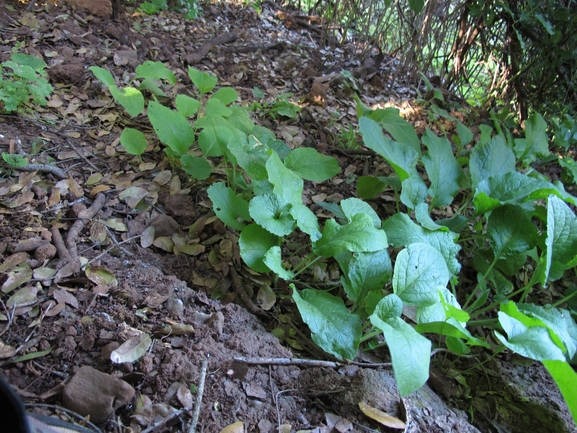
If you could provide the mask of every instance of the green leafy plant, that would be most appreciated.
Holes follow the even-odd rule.
[[[394,174],[387,177],[367,176],[360,178],[356,187],[360,198],[369,199],[392,187],[397,199],[397,212],[383,220],[367,202],[355,197],[324,206],[335,216],[322,223],[303,202],[304,181],[322,182],[336,175],[340,169],[335,159],[308,148],[289,149],[272,131],[254,124],[246,110],[235,103],[239,98],[233,88],[216,89],[217,78],[190,67],[187,73],[197,89],[199,96],[176,95],[172,108],[159,102],[163,88],[176,82],[160,63],[144,64],[136,73],[141,87],[116,88],[110,73],[94,66],[91,71],[109,87],[112,95],[132,116],[142,113],[145,104],[142,89],[152,93],[146,113],[167,155],[178,160],[191,176],[203,180],[212,170],[206,158],[220,158],[228,180],[212,184],[207,191],[217,217],[239,233],[240,255],[247,266],[259,273],[273,273],[293,287],[292,297],[317,346],[340,359],[354,359],[359,352],[387,344],[400,393],[405,396],[421,387],[428,378],[432,341],[423,334],[436,335],[435,343],[458,355],[468,354],[474,346],[489,348],[488,343],[467,330],[472,326],[490,326],[502,347],[543,363],[560,388],[573,415],[577,418],[577,376],[568,363],[577,353],[577,326],[569,311],[555,306],[541,306],[530,303],[530,291],[546,290],[547,285],[562,278],[564,272],[577,266],[577,217],[568,205],[577,205],[577,199],[566,192],[561,183],[551,182],[531,168],[534,161],[549,157],[547,126],[538,113],[527,119],[524,137],[515,137],[504,123],[495,122],[495,129],[483,126],[477,143],[469,150],[475,135],[460,122],[451,141],[427,130],[421,139],[395,108],[372,110],[358,103],[359,127],[365,146],[373,150],[391,166]],[[298,275],[327,261],[340,268],[342,290],[329,291],[303,287]],[[459,283],[462,256],[470,257],[470,264],[477,273],[477,285],[464,288]],[[141,135],[125,130],[125,141],[133,154],[141,154],[145,148]],[[461,205],[449,219],[433,220],[431,211],[452,205],[458,195]],[[402,316],[406,306],[416,310],[410,324]],[[290,248],[296,236],[300,242],[296,253]],[[392,246],[398,252],[392,261],[388,251]],[[527,278],[514,280],[522,269]]]
[[[286,93],[278,95],[271,101],[266,101],[264,92],[260,89],[254,87],[253,94],[256,98],[261,100],[261,102],[255,102],[250,106],[251,110],[274,119],[281,117],[293,119],[297,116],[300,111],[300,107],[290,101],[290,98],[294,95],[291,93]]]
[[[167,0],[153,0],[150,2],[144,2],[139,6],[138,11],[149,15],[154,15],[160,12],[160,11],[168,9]]]
[[[358,133],[354,127],[349,124],[348,128],[340,127],[340,133],[335,137],[334,141],[336,145],[341,147],[345,149],[359,149],[360,147],[359,140],[358,142],[359,137]]]
[[[53,88],[48,82],[45,69],[47,64],[37,57],[21,53],[14,53],[9,61],[3,62],[0,66],[0,111],[9,113],[19,110],[32,99],[37,104],[43,106],[47,105],[47,98],[51,95]]]
[[[400,393],[407,396],[427,381],[432,343],[424,334],[437,334],[445,347],[456,354],[466,354],[475,346],[489,347],[487,342],[471,334],[467,324],[496,326],[495,336],[506,348],[543,363],[557,382],[573,414],[577,414],[577,377],[567,362],[575,356],[577,345],[577,326],[568,311],[552,306],[538,306],[525,302],[529,292],[560,278],[566,270],[577,266],[577,219],[567,203],[575,205],[577,199],[565,192],[561,184],[550,182],[537,173],[516,170],[547,154],[543,143],[546,126],[539,115],[534,115],[527,124],[524,138],[510,138],[505,130],[496,135],[486,130],[469,155],[456,158],[450,141],[427,131],[420,140],[413,129],[394,109],[371,111],[359,105],[359,124],[365,145],[384,158],[394,170],[396,179],[366,178],[359,193],[394,186],[401,204],[414,212],[415,220],[406,212],[399,212],[383,221],[366,202],[352,197],[328,208],[336,215],[322,226],[314,215],[301,201],[303,176],[291,163],[291,154],[283,158],[266,149],[265,171],[259,171],[262,183],[249,202],[221,183],[208,189],[216,214],[227,224],[241,232],[239,240],[241,256],[247,265],[257,272],[273,272],[280,278],[293,282],[304,270],[320,260],[334,259],[339,264],[346,303],[341,295],[310,288],[299,290],[293,285],[293,298],[317,345],[327,352],[341,359],[353,359],[361,347],[370,348],[381,345],[378,335],[382,335],[389,350]],[[473,265],[479,276],[477,286],[465,293],[463,306],[458,302],[459,254],[465,248],[474,257]],[[287,241],[296,229],[309,236],[308,253],[299,261],[284,258]],[[433,221],[429,210],[452,204],[457,194],[465,195],[461,210],[449,219]],[[461,123],[453,140],[459,152],[473,140],[473,134]],[[529,264],[534,269],[529,280],[519,289],[507,279]],[[413,326],[401,318],[405,306],[416,308]],[[393,264],[388,251],[390,246],[399,250]],[[418,166],[422,166],[429,176],[427,184],[419,173]]]

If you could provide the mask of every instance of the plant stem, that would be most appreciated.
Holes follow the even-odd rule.
[[[370,339],[382,333],[383,332],[379,330],[375,330],[362,336],[360,340],[361,343]]]
[[[495,328],[500,327],[499,322],[498,324],[498,319],[494,318],[490,318],[492,319],[484,319],[472,321],[469,321],[467,324],[468,328],[470,326],[479,326]]]
[[[562,299],[555,303],[551,305],[551,308],[555,308],[560,305],[566,302],[577,295],[577,289],[576,291],[566,296]]]
[[[293,278],[298,276],[299,275],[315,263],[322,257],[318,256],[316,257],[305,265],[297,272],[295,274]],[[311,257],[314,256],[314,253],[310,253],[301,263],[303,263]]]
[[[462,309],[465,310],[470,303],[473,298],[474,295],[479,288],[481,284],[485,282],[487,274],[491,271],[497,262],[499,257],[498,255],[497,255],[486,271],[482,274],[481,278],[478,283],[475,289],[471,293],[467,299]]]

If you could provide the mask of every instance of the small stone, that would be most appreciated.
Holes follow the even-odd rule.
[[[224,320],[224,316],[222,312],[215,312],[217,313],[213,313],[207,323],[212,329],[216,331],[217,336],[221,336],[223,332]]]
[[[88,366],[83,366],[78,371],[65,386],[62,393],[62,402],[65,407],[83,416],[90,416],[90,420],[97,424],[105,422],[114,412],[118,408],[130,402],[133,398],[135,394],[134,388],[127,383],[121,380]]]
[[[182,300],[177,298],[169,298],[166,304],[166,308],[169,315],[176,318],[180,318],[184,313],[184,305]]]
[[[51,244],[40,245],[35,251],[34,254],[34,259],[35,257],[38,261],[43,262],[48,259],[54,258],[57,252],[57,251],[55,246]]]

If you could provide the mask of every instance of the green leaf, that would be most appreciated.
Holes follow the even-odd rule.
[[[385,232],[374,227],[372,219],[368,215],[361,213],[352,216],[350,222],[344,226],[340,225],[332,219],[327,220],[320,239],[313,244],[313,251],[317,254],[323,257],[331,257],[346,251],[355,252],[374,252],[384,249],[388,246],[387,239]]]
[[[226,118],[232,114],[232,110],[229,108],[222,102],[218,99],[209,99],[206,104],[205,109],[205,117],[220,116]]]
[[[96,66],[90,66],[89,69],[94,75],[94,76],[108,87],[114,86],[115,82],[113,75],[107,70],[103,68]]]
[[[566,350],[568,359],[572,359],[577,351],[577,325],[570,312],[564,309],[549,307],[544,307],[533,304],[518,304],[517,306],[520,312],[538,320],[540,325],[549,328],[552,339],[560,346]],[[508,310],[504,312],[511,315]],[[557,337],[560,341],[555,341]]]
[[[285,270],[282,264],[281,249],[279,246],[273,246],[266,252],[263,260],[266,265],[282,279],[287,280],[291,280],[295,276],[294,272]]]
[[[371,176],[361,176],[357,181],[357,192],[360,197],[364,199],[372,199],[376,197],[385,190],[388,185],[381,177]],[[400,190],[400,182],[398,182],[398,188],[395,190]]]
[[[471,153],[469,166],[471,178],[474,188],[482,181],[492,177],[501,176],[515,171],[515,164],[516,162],[514,153],[506,146],[500,137],[494,137],[488,144],[476,144]]]
[[[176,96],[175,104],[178,111],[185,117],[191,117],[197,113],[200,106],[200,101],[197,100],[186,95],[181,94]]]
[[[469,316],[466,312],[462,311],[461,307],[455,297],[446,287],[440,286],[437,287],[438,297],[438,301],[431,305],[418,308],[416,314],[416,320],[418,324],[437,322],[445,322],[452,317],[454,317],[464,325],[469,320]]]
[[[431,183],[428,192],[433,199],[431,203],[431,208],[450,205],[455,195],[459,192],[461,183],[463,176],[463,171],[453,154],[451,143],[445,138],[439,138],[427,128],[425,136],[422,139],[424,145],[428,147],[428,152],[423,155],[422,159]]]
[[[39,77],[32,67],[25,65],[21,65],[11,61],[7,61],[2,63],[2,67],[7,68],[5,67],[12,69],[13,75],[23,79],[30,82],[34,82]]]
[[[424,0],[409,0],[409,5],[411,9],[412,10],[417,13],[421,12],[424,6]]]
[[[120,141],[122,145],[126,150],[130,154],[139,156],[145,151],[147,147],[147,143],[146,138],[142,132],[138,130],[131,128],[126,127],[123,131],[120,136]]]
[[[250,204],[239,196],[237,196],[231,188],[226,187],[224,183],[220,182],[212,185],[207,189],[208,195],[213,204],[213,209],[220,220],[229,226],[240,231],[246,226],[242,221],[250,221],[251,219],[248,209]]]
[[[450,274],[445,261],[439,251],[428,244],[422,243],[413,243],[403,250],[397,255],[393,277],[393,290],[404,302],[410,305],[423,306],[431,305],[439,300],[437,286],[445,287],[450,279]]]
[[[136,78],[146,78],[159,80],[160,79],[164,79],[174,86],[176,83],[176,78],[173,72],[162,63],[161,62],[145,61],[140,65],[136,67]]]
[[[525,120],[525,139],[516,139],[514,148],[517,158],[528,162],[532,162],[537,158],[542,158],[549,155],[549,141],[546,130],[547,130],[547,124],[539,113],[535,113]]]
[[[558,386],[565,400],[572,415],[574,421],[577,420],[577,374],[573,368],[567,362],[546,360],[541,362],[547,369]]]
[[[202,95],[203,94],[207,93],[214,89],[218,79],[214,76],[207,73],[201,71],[192,67],[189,67],[188,74],[190,78],[194,85],[196,85]]]
[[[233,88],[229,87],[224,87],[215,92],[211,97],[219,100],[225,105],[227,105],[237,101],[238,97],[238,93]]]
[[[254,224],[250,224],[243,229],[240,235],[239,240],[240,255],[245,263],[252,269],[261,273],[265,273],[270,271],[269,267],[264,262],[264,258],[266,254],[273,246],[277,246],[279,243],[279,238],[258,225]]]
[[[461,146],[465,146],[470,143],[473,139],[473,135],[470,129],[468,128],[459,121],[457,121],[456,126],[457,133],[459,137],[461,144]]]
[[[336,257],[342,270],[344,275],[341,279],[348,298],[356,302],[362,302],[369,292],[376,291],[380,291],[390,279],[392,275],[392,265],[387,249],[373,252],[360,252],[352,254],[347,254],[348,261],[339,256]]]
[[[545,242],[546,246],[546,268],[541,282],[545,285],[547,281],[555,281],[562,277],[568,265],[577,255],[577,219],[574,212],[562,200],[555,196],[551,195],[548,200],[547,213],[547,237]]]
[[[491,347],[485,342],[472,336],[468,330],[457,323],[439,322],[431,322],[417,325],[416,331],[422,333],[433,333],[455,338],[463,339],[471,346],[482,346],[487,348]]]
[[[208,178],[212,172],[212,168],[209,162],[205,158],[193,156],[189,154],[183,154],[180,159],[183,169],[191,178],[199,180],[204,180]]]
[[[140,85],[138,90],[148,90],[154,95],[158,97],[166,97],[166,95],[164,91],[157,85],[156,81],[155,81],[151,79],[144,79]]]
[[[538,234],[536,228],[522,208],[518,206],[509,205],[505,205],[493,211],[489,217],[487,223],[487,236],[496,258],[501,258],[528,251],[536,245],[538,238]]]
[[[397,174],[400,180],[403,181],[409,177],[410,173],[413,173],[415,167],[419,156],[419,153],[409,145],[395,142],[384,135],[381,126],[373,120],[364,116],[359,119],[359,129],[363,136],[363,140],[366,146],[373,150],[387,160],[391,165]]]
[[[309,235],[312,241],[314,242],[320,239],[322,235],[320,231],[318,220],[315,214],[311,210],[301,203],[302,204],[292,204],[290,212],[293,217],[297,222],[297,226],[305,233]]]
[[[389,242],[396,248],[403,247],[407,247],[412,244],[420,242],[428,244],[437,249],[442,255],[451,274],[456,276],[460,272],[461,266],[457,258],[457,256],[461,248],[456,242],[458,238],[458,234],[448,231],[437,230],[433,231],[424,228],[413,222],[407,214],[402,213],[398,213],[383,222],[383,228],[387,234]]]
[[[290,204],[287,204],[281,197],[276,194],[267,194],[253,197],[249,205],[249,213],[256,223],[277,236],[285,236],[291,233],[295,227],[295,221],[290,214]]]
[[[136,117],[143,111],[144,107],[144,98],[142,94],[138,89],[131,87],[126,87],[121,90],[115,85],[111,85],[109,89],[112,95],[116,102],[120,103],[123,107],[132,117]]]
[[[42,72],[48,66],[43,60],[35,56],[27,54],[21,53],[13,53],[10,58],[14,62],[18,64],[18,65],[27,66],[31,68],[36,72]]]
[[[317,182],[322,182],[336,175],[340,170],[337,160],[333,157],[321,154],[316,149],[310,148],[296,148],[285,158],[284,163],[287,168],[290,169],[304,179]]]
[[[427,186],[415,168],[413,168],[409,173],[409,177],[402,182],[402,189],[400,199],[404,205],[411,209],[415,209],[420,204],[424,202],[427,196]]]
[[[561,349],[552,341],[548,331],[545,327],[537,326],[528,327],[518,320],[509,316],[503,312],[499,312],[498,315],[500,324],[508,335],[508,339],[498,332],[494,331],[495,335],[501,343],[516,353],[529,358],[540,361],[552,360],[565,361],[565,357]]]
[[[544,199],[553,194],[567,202],[573,204],[577,204],[577,199],[567,193],[561,188],[541,178],[530,177],[524,174],[517,172],[513,172],[500,176],[496,176],[480,182],[474,202],[476,207],[482,208],[484,202],[479,200],[479,196],[483,194],[490,197],[492,201],[504,204],[507,203],[523,205],[525,209],[529,210],[533,207],[530,203],[538,199]],[[482,199],[486,202],[486,198]]]
[[[393,294],[389,294],[381,299],[375,308],[374,315],[381,320],[386,322],[391,319],[395,319],[400,317],[402,313],[403,308],[403,304],[401,299],[397,295]]]
[[[474,269],[485,276],[485,280],[490,282],[493,284],[496,295],[501,298],[509,293],[513,290],[514,286],[495,266],[490,270],[490,266],[494,258],[494,254],[490,248],[483,248],[475,250],[473,261]]]
[[[247,138],[242,132],[233,139],[229,141],[228,146],[229,150],[235,157],[239,166],[245,170],[252,180],[261,181],[268,178],[266,167],[266,163],[269,157],[268,147],[260,142],[257,138],[251,135]]]
[[[421,145],[413,125],[401,117],[397,108],[390,107],[385,109],[377,109],[368,116],[369,117],[377,122],[392,136],[394,140],[409,146],[415,150],[420,156],[421,150]]]
[[[274,186],[273,191],[277,194],[282,197],[285,202],[293,204],[302,204],[303,180],[291,170],[287,169],[276,153],[273,151],[266,163],[266,167],[269,180]]]
[[[193,143],[195,138],[193,130],[190,124],[180,112],[171,110],[155,101],[150,101],[148,108],[148,116],[156,133],[161,141],[169,147],[176,155],[180,156],[186,153]]]
[[[380,308],[380,302],[375,310],[375,313],[370,316],[370,320],[373,325],[383,332],[391,357],[396,380],[401,396],[406,396],[419,389],[428,380],[431,351],[431,342],[426,338],[421,335],[407,323],[399,317],[389,317],[386,314],[384,320],[379,317]]]
[[[381,228],[381,221],[379,217],[373,208],[367,203],[357,198],[351,197],[352,198],[345,199],[340,202],[340,206],[344,214],[350,223],[352,216],[361,213],[368,215],[372,220],[375,228]]]
[[[341,298],[334,296],[327,292],[308,289],[299,292],[293,287],[293,299],[296,303],[303,320],[309,327],[312,333],[312,339],[317,345],[327,352],[341,359],[351,360],[356,358],[362,332],[362,324],[359,316],[351,314]]]
[[[255,98],[258,99],[262,99],[265,97],[265,93],[261,89],[257,87],[253,87],[252,93]]]
[[[5,153],[7,152],[2,152],[2,159],[9,165],[13,167],[20,167],[24,166],[28,164],[27,160],[23,157],[19,155],[11,154]]]
[[[32,352],[11,360],[12,363],[18,363],[27,361],[32,359],[36,359],[47,355],[51,352],[52,348],[48,348],[48,349],[42,351]]]
[[[235,104],[227,107],[231,113],[227,119],[230,124],[231,125],[248,135],[248,134],[252,134],[258,136],[257,132],[258,127],[254,123],[251,118],[247,109],[246,108]],[[269,143],[265,141],[263,143],[268,145]],[[263,129],[267,128],[259,127]],[[273,132],[269,130],[273,135]]]

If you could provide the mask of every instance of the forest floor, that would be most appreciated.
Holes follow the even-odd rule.
[[[261,289],[267,277],[251,274],[239,263],[235,235],[213,216],[205,187],[218,179],[217,169],[207,181],[193,182],[172,168],[157,147],[136,158],[124,151],[118,139],[124,125],[152,130],[145,118],[129,119],[87,68],[95,65],[109,69],[119,82],[128,81],[136,66],[147,60],[164,62],[178,76],[180,93],[193,86],[185,73],[189,65],[218,75],[220,85],[233,86],[247,105],[254,101],[253,87],[264,91],[259,119],[291,147],[308,146],[338,158],[342,173],[327,183],[307,185],[304,196],[319,214],[324,211],[313,203],[355,196],[355,178],[384,168],[369,152],[355,149],[356,136],[346,132],[356,127],[356,91],[367,106],[396,106],[421,134],[427,126],[437,133],[450,135],[455,124],[416,103],[418,82],[394,80],[398,59],[376,55],[363,58],[354,44],[333,48],[320,45],[319,29],[305,18],[288,14],[267,1],[259,14],[253,8],[228,3],[206,4],[199,19],[189,22],[174,12],[145,17],[128,10],[116,22],[64,7],[39,7],[29,13],[21,4],[0,4],[0,62],[8,60],[14,49],[43,58],[48,64],[50,80],[55,89],[47,107],[34,107],[18,116],[0,115],[0,151],[26,156],[30,163],[49,164],[60,170],[49,172],[0,171],[0,265],[2,289],[0,308],[0,371],[34,411],[55,414],[60,404],[89,417],[103,432],[188,431],[201,376],[206,377],[197,431],[217,432],[233,424],[232,432],[348,431],[465,432],[577,432],[558,389],[541,365],[502,353],[494,358],[481,350],[471,357],[456,358],[442,351],[434,355],[429,383],[408,397],[399,397],[386,350],[360,354],[355,364],[293,364],[292,358],[323,359],[322,353],[312,345],[285,286],[276,286],[274,296]],[[138,237],[152,224],[158,236],[176,236],[193,226],[203,247],[191,255],[165,252],[161,243],[143,245]],[[128,339],[151,335],[153,344],[133,361],[111,363],[111,352]],[[302,109],[291,118],[270,115],[279,95],[288,94]],[[90,265],[85,272],[67,272],[57,265],[71,247]],[[136,209],[118,196],[133,186],[145,191],[146,207]],[[393,416],[380,424],[361,412],[359,402]],[[383,194],[376,202],[383,219],[395,204],[392,194]],[[339,280],[328,270],[318,280]],[[352,71],[352,78],[341,75],[342,70]],[[237,274],[244,292],[238,293]]]

